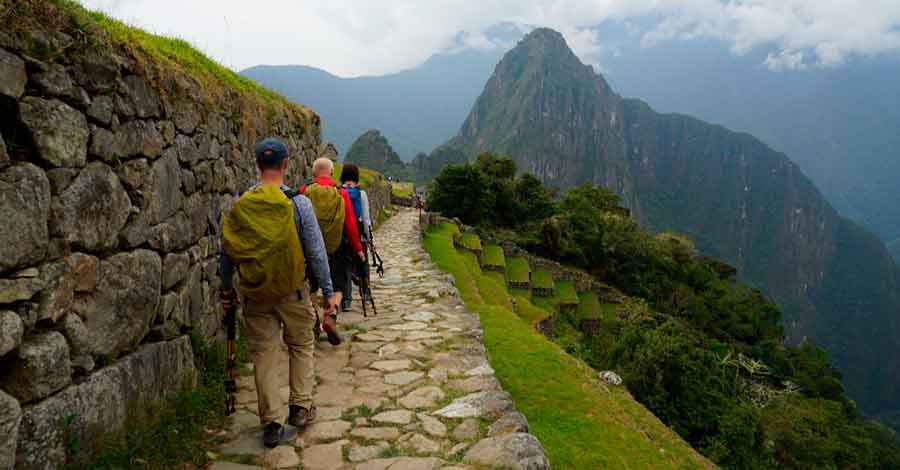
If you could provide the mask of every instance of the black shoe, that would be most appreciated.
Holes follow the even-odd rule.
[[[341,344],[342,340],[336,328],[336,318],[334,315],[331,316],[332,322],[322,322],[322,328],[327,336],[328,342],[333,346],[337,346]]]
[[[341,302],[341,307],[342,311],[347,311],[351,308],[352,300],[348,299],[343,299]]]
[[[273,421],[266,425],[263,432],[263,443],[265,447],[272,448],[277,447],[282,438],[283,432],[283,427],[278,423]]]
[[[288,424],[289,424],[298,428],[303,428],[309,423],[315,420],[316,414],[316,409],[314,406],[308,409],[298,405],[289,405],[289,411]]]

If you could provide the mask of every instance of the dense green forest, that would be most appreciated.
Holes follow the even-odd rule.
[[[517,177],[515,163],[506,157],[484,152],[475,162],[448,166],[435,178],[426,209],[459,219],[496,238],[511,240],[532,252],[587,271],[629,297],[610,315],[603,315],[598,334],[582,335],[575,320],[562,315],[555,325],[557,343],[598,370],[612,369],[620,373],[632,394],[698,450],[725,468],[740,469],[784,468],[807,469],[900,468],[900,443],[895,432],[864,417],[844,394],[840,373],[829,364],[824,350],[808,343],[799,348],[784,347],[779,309],[758,291],[736,281],[737,270],[721,261],[698,255],[691,239],[674,233],[651,234],[640,227],[619,204],[618,195],[606,189],[588,184],[576,187],[558,198],[529,173]]]

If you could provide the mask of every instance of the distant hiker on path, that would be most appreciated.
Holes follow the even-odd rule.
[[[373,233],[369,202],[367,192],[359,187],[359,168],[353,164],[344,164],[340,178],[343,189],[348,193],[356,218],[357,227],[363,250],[364,258],[361,263],[355,263],[358,276],[365,279],[369,278],[368,251],[369,243],[374,247]],[[342,308],[346,310],[350,305],[352,298],[352,286],[348,286],[342,301]],[[371,294],[366,290],[363,294],[362,302],[366,302]]]
[[[350,271],[356,257],[361,260],[366,260],[358,232],[356,216],[348,192],[342,188],[338,188],[332,178],[333,162],[327,158],[319,158],[314,162],[312,183],[300,189],[312,202],[326,246],[334,290],[340,299],[351,288]],[[339,344],[340,340],[332,321],[330,330],[328,322],[323,323],[323,328],[328,335],[331,344]],[[342,307],[349,307],[348,302],[341,302]],[[335,320],[336,312],[332,312],[331,320]]]
[[[289,379],[290,387],[288,424],[301,428],[316,418],[313,403],[315,341],[313,330],[316,317],[306,276],[307,268],[324,293],[326,317],[339,306],[340,297],[334,291],[324,241],[310,200],[284,184],[288,161],[288,149],[279,139],[267,138],[258,143],[255,149],[256,161],[260,174],[259,182],[240,195],[224,219],[220,259],[221,301],[226,312],[237,299],[232,282],[233,273],[237,268],[249,349],[253,359],[261,422],[264,426],[263,442],[266,447],[277,447],[283,433],[283,427],[278,421],[284,416],[278,408],[280,402],[277,377],[285,372],[276,370],[281,335],[289,350]]]

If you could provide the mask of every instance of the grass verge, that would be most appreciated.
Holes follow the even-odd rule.
[[[223,383],[226,365],[226,356],[223,346],[206,340],[195,334],[191,339],[195,362],[198,369],[198,385],[196,389],[183,390],[169,395],[158,405],[152,408],[142,416],[133,416],[122,430],[106,437],[100,450],[90,455],[75,455],[68,469],[84,469],[107,470],[127,468],[165,469],[185,467],[188,463],[196,467],[202,467],[209,462],[205,451],[214,446],[217,438],[205,429],[221,429],[228,420],[223,414],[225,393]],[[246,343],[238,341],[238,360],[247,358]]]
[[[649,468],[670,469],[714,468],[713,464],[701,456],[630,396],[624,387],[604,387],[595,380],[596,372],[572,357],[538,333],[508,307],[487,304],[482,294],[494,288],[481,286],[493,280],[473,269],[464,254],[454,249],[451,239],[457,228],[450,223],[428,230],[423,240],[424,246],[439,267],[454,276],[456,285],[467,307],[480,315],[490,362],[503,386],[513,397],[518,408],[528,419],[533,433],[541,440],[554,469],[612,468],[619,469]]]
[[[477,234],[473,233],[464,233],[460,235],[460,243],[466,248],[474,250],[478,250],[482,249],[482,246],[480,238]]]
[[[224,86],[243,95],[261,99],[265,103],[293,108],[297,106],[278,94],[261,86],[255,82],[232,71],[203,54],[183,39],[155,35],[112,18],[101,12],[88,10],[77,2],[70,0],[53,0],[47,1],[21,0],[13,11],[17,17],[13,24],[19,24],[23,28],[41,29],[60,26],[69,27],[78,39],[99,48],[114,46],[122,47],[140,58],[145,58],[154,63],[168,66],[194,78],[206,89],[217,89]],[[52,55],[58,51],[40,50],[33,52],[42,58],[47,54]],[[60,11],[72,19],[71,25],[58,24],[64,17]],[[38,22],[32,25],[29,21]]]
[[[601,315],[601,305],[595,292],[591,291],[587,291],[580,294],[579,295],[578,319],[598,319]]]
[[[532,288],[541,289],[555,289],[555,284],[552,275],[547,271],[539,270],[532,273],[531,280],[532,284]]]
[[[359,168],[359,183],[364,189],[370,185],[372,181],[378,178],[378,173],[372,170],[365,168]],[[337,185],[341,185],[340,176],[343,168],[343,164],[335,162],[332,174],[332,179]]]
[[[500,266],[505,267],[506,265],[505,259],[502,247],[495,245],[485,245],[483,249],[483,256],[484,264],[490,266]]]
[[[530,276],[530,268],[527,259],[522,257],[512,257],[506,260],[507,274],[510,281],[517,282],[529,282]]]
[[[406,198],[412,196],[414,188],[414,184],[410,182],[392,182],[391,185],[392,195],[402,198]]]
[[[575,304],[579,303],[579,298],[574,285],[571,281],[561,280],[555,282],[556,292],[558,297],[561,302]]]
[[[516,299],[515,312],[525,323],[534,326],[552,314],[544,309],[538,307],[533,304],[526,291],[524,291],[526,295],[522,295],[521,291],[511,292],[509,293]]]

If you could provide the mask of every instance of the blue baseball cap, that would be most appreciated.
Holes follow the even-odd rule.
[[[256,144],[255,151],[255,155],[258,162],[267,163],[276,163],[287,158],[288,154],[287,148],[281,140],[273,137],[269,137]]]

